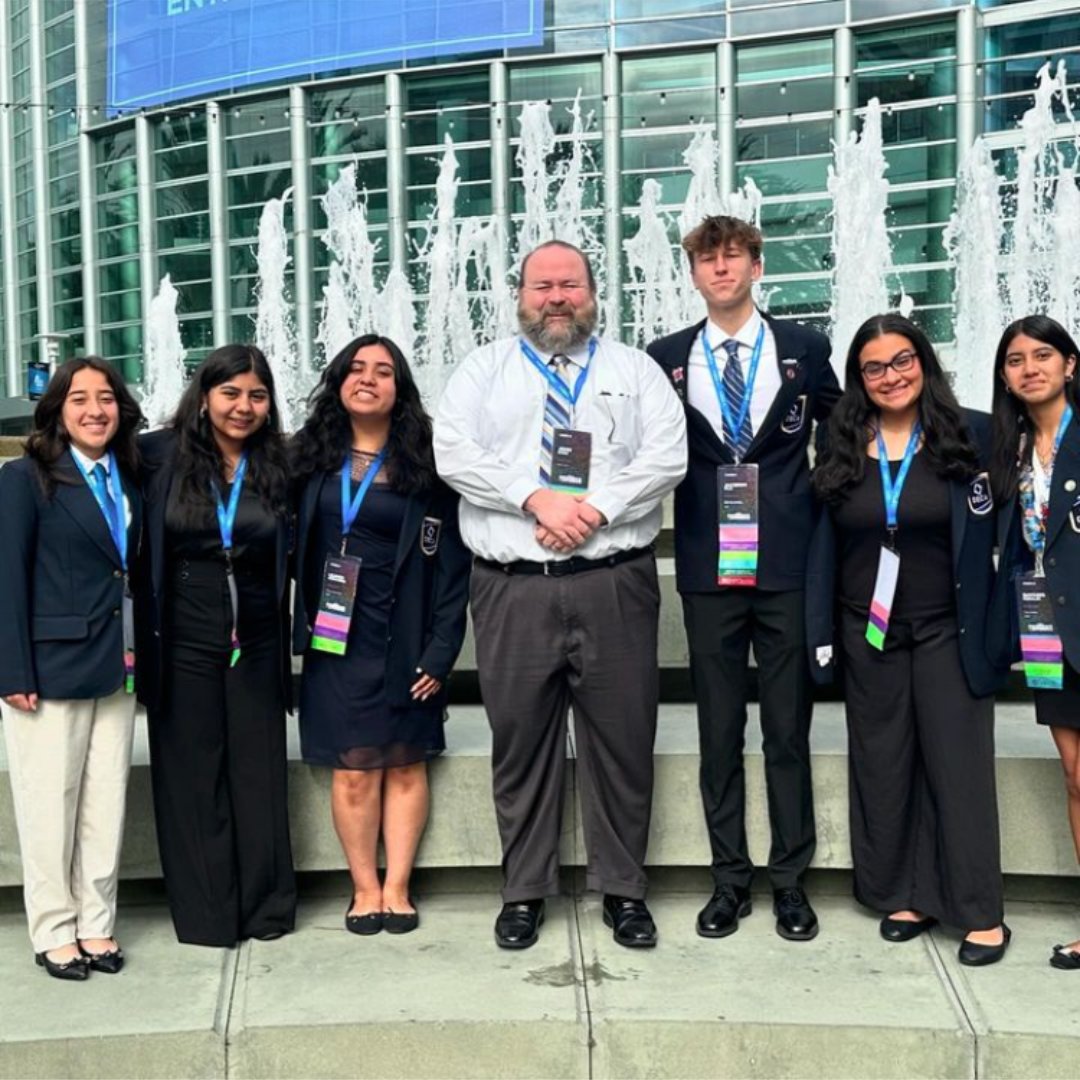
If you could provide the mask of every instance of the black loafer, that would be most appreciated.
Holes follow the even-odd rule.
[[[879,927],[881,936],[887,941],[894,943],[901,943],[913,940],[929,929],[936,923],[936,919],[929,916],[919,920],[900,920],[887,916],[881,919]]]
[[[80,956],[64,962],[56,962],[49,959],[45,953],[37,953],[34,960],[38,966],[43,967],[50,976],[58,979],[70,981],[85,981],[89,974],[89,967],[84,957]]]
[[[103,953],[92,953],[84,949],[80,943],[78,947],[86,965],[92,970],[107,974],[118,974],[124,966],[124,955],[119,946],[114,950],[110,950]]]
[[[657,944],[657,929],[644,900],[627,898],[606,894],[603,899],[603,920],[605,925],[612,928],[614,941],[622,946],[632,948],[652,948]]]
[[[698,935],[709,938],[721,938],[736,932],[740,919],[751,914],[752,910],[751,894],[749,888],[728,884],[717,886],[709,901],[697,916],[696,927]]]
[[[382,927],[389,934],[404,934],[417,930],[419,923],[419,916],[417,911],[405,913],[397,913],[389,911],[382,913]]]
[[[776,930],[779,935],[787,940],[796,941],[807,941],[816,937],[819,930],[818,919],[802,887],[774,889],[774,913],[777,917]]]
[[[1067,948],[1063,945],[1059,944],[1053,947],[1052,955],[1049,961],[1050,965],[1061,970],[1080,970],[1080,952]]]
[[[972,942],[965,939],[959,947],[958,956],[959,962],[967,966],[985,966],[998,962],[1004,957],[1011,939],[1011,932],[1007,925],[1002,924],[1003,938],[1002,943],[995,945],[989,945]]]
[[[370,936],[378,933],[383,929],[384,917],[382,912],[373,912],[361,914],[351,914],[351,902],[345,917],[345,925],[347,930],[352,933],[363,936]]]
[[[544,923],[544,899],[535,899],[521,902],[504,903],[495,925],[495,939],[498,946],[505,949],[525,949],[535,944],[539,936],[539,928]]]

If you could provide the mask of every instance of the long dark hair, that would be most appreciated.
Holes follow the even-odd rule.
[[[991,468],[991,480],[995,496],[999,501],[1009,499],[1016,493],[1022,458],[1030,462],[1034,431],[1025,404],[1008,391],[1004,378],[1005,360],[1013,340],[1022,334],[1052,347],[1067,359],[1074,356],[1080,364],[1080,348],[1062,325],[1046,315],[1030,315],[1014,321],[1004,331],[997,348],[994,361],[992,410],[993,426],[993,446]],[[1065,384],[1066,399],[1076,413],[1080,414],[1080,386],[1074,372],[1074,378]]]
[[[863,479],[866,462],[866,445],[876,427],[877,409],[866,392],[859,362],[861,351],[868,342],[886,334],[899,334],[910,341],[922,367],[923,387],[918,404],[923,433],[923,453],[936,474],[948,479],[968,479],[978,471],[978,454],[965,425],[960,409],[931,343],[923,331],[907,318],[895,313],[887,313],[870,318],[860,326],[851,343],[846,360],[844,393],[830,415],[828,426],[828,444],[820,457],[813,476],[814,489],[825,502],[835,506],[844,500],[847,491]]]
[[[74,482],[73,478],[60,470],[58,461],[70,446],[70,437],[63,427],[62,410],[75,376],[80,370],[91,369],[104,375],[116,399],[119,415],[119,427],[108,445],[122,471],[130,477],[136,476],[139,460],[136,436],[143,421],[141,409],[118,372],[103,357],[87,356],[68,360],[57,368],[34,411],[34,429],[26,441],[25,454],[33,460],[44,492],[51,497],[58,483]]]
[[[424,491],[434,484],[436,476],[432,446],[432,423],[423,406],[419,391],[405,357],[399,347],[390,338],[368,333],[354,339],[333,358],[310,397],[308,417],[291,442],[292,479],[299,482],[315,472],[339,470],[352,444],[351,420],[341,400],[341,388],[350,370],[350,365],[358,350],[373,345],[383,346],[393,359],[396,399],[391,418],[386,465],[387,473],[395,489],[404,493]]]
[[[208,510],[212,505],[212,485],[222,481],[224,461],[213,434],[211,423],[203,407],[204,399],[210,390],[241,374],[253,373],[269,392],[271,404],[268,418],[244,443],[249,456],[246,483],[258,493],[265,507],[275,514],[286,513],[288,482],[284,445],[280,429],[280,416],[276,401],[273,375],[264,354],[252,344],[229,344],[213,350],[194,372],[169,425],[177,435],[176,468],[173,491],[174,507],[179,524],[197,527],[205,523]]]

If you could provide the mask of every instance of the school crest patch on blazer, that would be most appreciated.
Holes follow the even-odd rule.
[[[433,556],[437,553],[442,524],[442,520],[434,517],[425,517],[422,523],[420,543],[422,553],[426,556]]]
[[[781,432],[791,435],[798,433],[803,427],[805,420],[807,401],[807,394],[801,394],[791,406],[781,422]]]
[[[1069,513],[1069,523],[1074,532],[1080,534],[1080,496],[1077,496]]]
[[[992,511],[994,505],[989,473],[984,470],[971,480],[967,502],[970,511],[977,516],[984,516]]]

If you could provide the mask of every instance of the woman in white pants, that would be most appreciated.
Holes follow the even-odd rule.
[[[134,437],[142,415],[120,376],[103,360],[86,356],[61,364],[37,407],[25,457],[0,468],[0,698],[23,866],[25,905],[37,964],[56,978],[82,981],[93,971],[119,973],[124,957],[114,935],[117,878],[134,720],[134,633],[128,569],[138,553],[142,503],[134,481],[137,451]]]

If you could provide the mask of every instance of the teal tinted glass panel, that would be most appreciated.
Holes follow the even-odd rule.
[[[885,157],[889,167],[887,175],[891,184],[917,183],[921,181],[953,178],[956,170],[956,147],[954,141],[936,145],[886,148]]]
[[[116,263],[104,264],[99,267],[99,289],[102,294],[116,293],[126,290],[138,289],[140,283],[138,262],[133,260]]]
[[[181,147],[165,152],[158,153],[155,157],[156,176],[159,181],[176,180],[205,175],[208,170],[207,149],[204,143],[191,146]]]
[[[721,39],[725,36],[726,20],[724,15],[698,18],[655,20],[646,22],[615,24],[615,48],[625,48],[681,42],[691,43]]]
[[[209,217],[205,213],[158,222],[157,233],[159,249],[164,249],[197,246],[209,242]]]
[[[412,147],[441,145],[448,135],[457,143],[485,140],[490,137],[490,106],[475,109],[449,110],[444,112],[410,116],[406,123],[406,143]]]
[[[107,259],[136,253],[138,249],[138,228],[134,225],[124,227],[99,231],[97,241],[99,257]]]
[[[572,100],[580,89],[583,98],[596,97],[602,93],[602,75],[599,61],[584,62],[568,62],[561,64],[536,64],[511,68],[508,74],[509,82],[509,96],[511,103],[534,100]]]
[[[207,211],[209,206],[209,189],[205,181],[191,183],[159,188],[156,193],[156,204],[158,216],[165,217]]]
[[[99,227],[108,228],[138,221],[138,209],[136,195],[132,194],[97,202],[97,222]]]
[[[254,203],[265,204],[269,199],[281,197],[292,184],[292,173],[290,168],[280,168],[267,171],[251,173],[235,176],[229,176],[227,180],[227,195],[229,206],[235,206]]]
[[[775,116],[832,111],[834,97],[833,82],[830,78],[800,80],[796,82],[741,86],[736,91],[737,111],[739,118],[752,119]]]
[[[800,194],[826,190],[829,158],[803,158],[789,161],[777,161],[766,163],[754,163],[738,166],[736,174],[737,182],[740,186],[750,177],[765,196]]]
[[[655,174],[649,177],[623,173],[621,189],[625,207],[639,206],[645,179],[652,179],[661,186],[661,204],[667,206],[679,206],[685,201],[689,187],[690,177],[689,172]]]
[[[884,105],[954,95],[956,91],[956,68],[950,64],[927,62],[901,71],[877,72],[857,76],[857,101],[859,107],[863,107],[875,96]]]
[[[686,169],[683,156],[692,138],[692,133],[687,131],[658,134],[651,134],[646,137],[634,137],[624,136],[622,144],[623,170]]]
[[[736,134],[737,157],[740,161],[763,160],[782,157],[798,157],[830,153],[833,129],[831,120],[818,120],[739,129]]]
[[[831,38],[776,42],[760,45],[738,47],[736,55],[736,72],[738,83],[783,81],[801,76],[817,76],[831,74],[833,67],[833,47]]]
[[[481,105],[490,101],[488,74],[486,70],[465,71],[434,75],[410,77],[405,81],[405,94],[406,108],[410,111],[444,109],[460,106]]]
[[[314,128],[311,133],[311,154],[313,158],[350,155],[386,149],[386,127],[384,118],[380,116],[374,118],[350,120]]]
[[[892,26],[882,30],[856,33],[856,69],[875,65],[901,63],[931,59],[942,59],[954,56],[956,43],[954,23],[935,23],[931,25]]]
[[[331,162],[314,166],[312,170],[312,189],[314,194],[323,195],[330,185],[337,180],[343,170],[350,164],[356,164],[356,183],[360,191],[366,190],[370,193],[387,189],[387,162],[385,156],[375,158],[367,158],[354,163],[349,161]]]
[[[228,168],[251,168],[289,161],[291,154],[290,132],[286,131],[269,131],[260,135],[226,140],[226,162]]]
[[[1080,12],[1071,12],[1038,19],[1032,19],[1005,25],[985,28],[984,35],[985,56],[989,59],[1028,53],[1038,53],[1040,63],[1062,50],[1074,50],[1080,47]]]
[[[477,181],[491,181],[491,153],[487,147],[474,149],[455,148],[454,153],[458,164],[457,175],[462,182]],[[426,154],[411,154],[406,157],[405,175],[408,186],[434,185],[438,177],[442,157]]]
[[[700,52],[683,55],[665,55],[661,57],[623,58],[621,65],[622,86],[623,94],[646,93],[687,89],[701,89],[714,85],[716,76],[716,55],[711,52]]]

